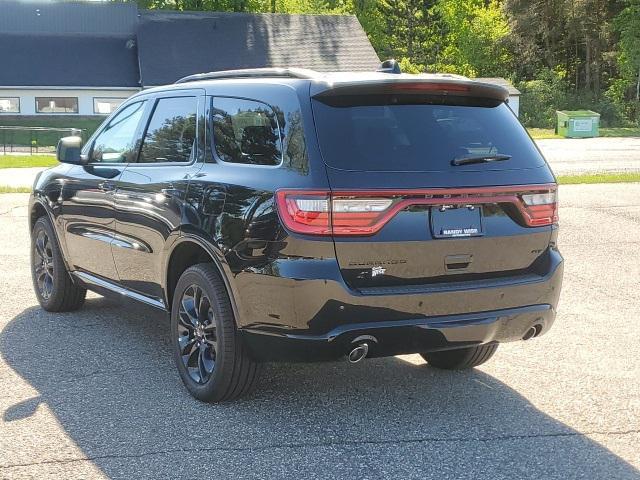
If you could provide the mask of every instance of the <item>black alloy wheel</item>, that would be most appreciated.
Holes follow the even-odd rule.
[[[216,357],[218,348],[215,315],[209,298],[198,285],[192,284],[183,292],[179,309],[177,326],[178,340],[182,361],[190,376],[196,383],[201,384],[208,382],[216,366]]]
[[[35,246],[33,258],[33,265],[36,285],[39,293],[43,299],[48,300],[51,296],[53,292],[54,282],[54,266],[53,253],[50,239],[47,233],[44,229],[40,229],[37,233],[35,240]]]
[[[68,271],[62,256],[52,225],[47,216],[42,216],[35,221],[31,234],[31,271],[34,289],[39,303],[45,310],[53,312],[60,312],[77,310],[83,305],[86,295],[86,289],[74,281]]]
[[[237,327],[231,302],[224,283],[216,267],[211,263],[200,263],[187,268],[179,278],[174,291],[171,312],[171,331],[174,347],[174,357],[179,374],[189,393],[199,400],[207,402],[218,402],[232,400],[245,395],[251,391],[259,374],[260,366],[251,356]]]

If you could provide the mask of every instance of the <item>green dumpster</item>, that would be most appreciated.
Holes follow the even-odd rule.
[[[599,136],[599,124],[600,114],[587,110],[578,110],[576,111],[557,111],[557,134],[567,138],[586,138]]]

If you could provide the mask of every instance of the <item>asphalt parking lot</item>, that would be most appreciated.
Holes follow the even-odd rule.
[[[572,175],[585,173],[608,172],[631,172],[640,170],[640,138],[635,137],[617,138],[603,138],[565,139],[555,139],[537,140],[536,143],[552,168],[557,175]]]
[[[313,365],[268,364],[255,394],[234,404],[208,405],[197,402],[184,391],[169,355],[168,319],[152,309],[129,302],[90,296],[84,309],[72,314],[49,314],[37,308],[29,277],[26,195],[0,195],[0,478],[306,478],[421,478],[617,478],[640,478],[640,183],[561,187],[561,247],[566,259],[565,280],[558,318],[551,333],[529,342],[503,345],[488,364],[469,372],[443,372],[427,367],[417,355],[371,360],[352,366],[345,362]]]

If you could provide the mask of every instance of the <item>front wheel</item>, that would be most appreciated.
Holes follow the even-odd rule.
[[[236,328],[230,300],[223,283],[213,265],[205,263],[189,267],[179,279],[173,297],[171,313],[171,329],[174,347],[174,357],[181,379],[192,396],[204,402],[219,402],[238,398],[249,392],[255,384],[258,374],[259,364],[250,357]]]
[[[442,369],[453,370],[462,370],[472,368],[481,365],[490,359],[494,354],[498,348],[498,344],[491,344],[481,345],[459,349],[422,353],[421,355],[431,366]]]
[[[35,223],[31,235],[31,270],[34,289],[39,303],[45,310],[53,312],[60,312],[77,310],[84,304],[87,290],[75,284],[67,270],[51,224],[47,216],[42,216]]]

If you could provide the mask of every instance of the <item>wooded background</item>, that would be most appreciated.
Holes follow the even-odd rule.
[[[406,72],[442,72],[457,73],[473,77],[504,77],[510,79],[521,92],[521,120],[528,127],[554,127],[556,109],[590,109],[600,112],[603,126],[637,126],[640,122],[640,0],[326,0],[135,0],[141,8],[155,9],[293,13],[356,14],[381,59],[397,58]]]

